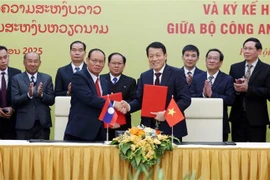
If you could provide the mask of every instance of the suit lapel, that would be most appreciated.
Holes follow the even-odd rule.
[[[262,66],[262,64],[260,60],[259,59],[255,67],[255,68],[252,73],[249,80],[249,83],[251,83],[255,80],[253,79],[258,76],[261,70]]]
[[[82,69],[84,69],[88,66],[87,65],[84,61]]]
[[[103,94],[102,92],[102,95],[107,95],[109,93],[108,86],[106,81],[107,81],[104,77],[100,76],[100,82]]]
[[[154,77],[153,69],[149,70],[147,73],[146,71],[145,78],[145,83],[143,84],[148,84],[153,85],[154,84],[153,81],[153,75]]]
[[[224,77],[223,73],[220,71],[219,72],[216,78],[212,87],[212,91],[215,91],[220,83],[221,83]]]
[[[23,80],[25,83],[25,84],[29,86],[30,84],[30,80],[26,72],[24,72]]]
[[[68,67],[67,68],[67,73],[71,78],[73,75],[74,71],[73,71],[71,63],[70,63]]]
[[[42,81],[42,77],[43,77],[41,73],[37,72],[37,78],[36,83],[36,87],[40,86],[39,85]]]
[[[241,78],[245,76],[245,67],[246,61],[244,61],[240,64],[241,68],[239,68],[239,78]]]
[[[171,70],[169,66],[167,65],[166,65],[163,72],[161,81],[161,85],[167,85],[167,83],[169,80],[169,78],[171,74]]]
[[[89,73],[87,69],[88,68],[86,68],[82,70],[84,74],[85,74],[87,79],[90,84],[91,89],[92,87],[92,92],[95,92],[98,97],[97,91],[95,87],[95,83],[92,78],[92,77]],[[103,93],[104,94],[103,86],[105,86],[101,84],[103,84],[102,81],[103,77],[102,79],[100,75],[100,82]]]
[[[8,81],[7,92],[11,87],[11,81],[13,76],[13,72],[8,66]]]

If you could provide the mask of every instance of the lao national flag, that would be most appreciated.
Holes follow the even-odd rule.
[[[106,99],[106,101],[102,109],[101,113],[99,117],[99,121],[100,120],[104,122],[113,126],[117,119],[117,113],[116,113],[114,108],[108,96]]]

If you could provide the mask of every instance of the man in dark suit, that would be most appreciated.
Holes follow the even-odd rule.
[[[235,97],[235,93],[233,85],[233,78],[219,70],[223,62],[224,56],[220,50],[216,49],[210,49],[206,54],[206,62],[207,72],[200,73],[196,76],[194,76],[193,80],[189,89],[192,97],[218,98],[223,98],[223,141],[228,141],[228,134],[230,131],[228,116],[227,107],[232,105],[234,101]]]
[[[182,58],[184,65],[181,69],[183,72],[183,76],[185,77],[188,84],[189,85],[191,84],[193,76],[194,76],[203,72],[205,72],[196,67],[196,63],[198,62],[200,53],[198,48],[195,46],[190,44],[185,46],[182,51]]]
[[[48,140],[50,133],[50,127],[52,126],[50,110],[50,106],[54,105],[55,99],[53,88],[52,79],[50,75],[44,73],[38,72],[41,62],[39,54],[32,52],[29,53],[25,54],[24,59],[25,72],[17,75],[12,79],[12,100],[17,109],[16,112],[17,115],[16,120],[16,127],[17,139],[23,140],[36,139],[43,139]]]
[[[0,85],[1,89],[0,94],[0,124],[0,139],[16,139],[16,135],[15,126],[16,116],[14,112],[15,108],[11,101],[11,80],[14,75],[18,74],[22,72],[18,69],[13,68],[8,66],[9,64],[9,58],[8,51],[6,47],[0,45],[0,74],[1,72]]]
[[[105,63],[105,54],[102,50],[98,49],[93,49],[89,51],[87,59],[87,68],[74,74],[72,78],[71,104],[68,122],[67,126],[65,131],[64,140],[75,141],[101,141],[105,140],[106,132],[103,126],[103,122],[98,119],[102,109],[105,103],[105,99],[99,96],[110,94],[108,82],[104,77],[100,77],[100,73],[104,67]],[[114,101],[114,108],[121,103],[115,102]]]
[[[70,96],[71,90],[71,79],[74,73],[83,69],[86,68],[86,64],[84,63],[84,59],[86,52],[86,44],[80,41],[75,41],[70,44],[70,51],[71,63],[70,63],[67,65],[59,68],[56,75],[55,82],[55,95],[58,96]]]
[[[146,49],[146,53],[149,60],[150,65],[151,69],[146,71],[141,74],[139,79],[138,84],[136,99],[130,102],[127,108],[130,112],[134,112],[141,109],[142,103],[142,98],[145,84],[149,84],[153,85],[157,78],[161,86],[167,86],[168,88],[167,96],[166,101],[166,106],[164,111],[156,112],[152,112],[155,116],[155,118],[142,117],[140,123],[148,127],[156,128],[156,120],[159,124],[158,127],[164,134],[171,135],[172,133],[172,128],[168,124],[164,117],[165,111],[172,97],[172,95],[177,104],[182,112],[190,105],[191,99],[189,93],[187,84],[184,78],[181,73],[180,69],[170,66],[166,64],[167,60],[167,55],[165,46],[159,42],[152,42]],[[187,135],[187,131],[185,119],[174,126],[174,136],[181,139],[182,137]],[[160,73],[158,79],[156,73]]]
[[[123,74],[123,71],[125,67],[126,63],[126,58],[122,54],[115,52],[117,53],[113,53],[108,56],[108,68],[109,66],[110,73],[102,75],[102,77],[105,77],[109,83],[109,87],[112,94],[113,93],[122,92],[122,96],[125,101],[129,102],[133,100],[136,96],[136,80]],[[109,133],[109,138],[112,139],[115,137],[115,131],[118,130],[126,130],[131,127],[131,116],[128,112],[125,116],[126,120],[126,124],[119,126],[121,127],[116,129],[110,128]]]
[[[241,62],[231,65],[230,74],[235,80],[234,87],[236,91],[236,99],[232,107],[229,119],[231,121],[232,129],[232,140],[238,142],[266,142],[266,127],[269,123],[269,120],[267,108],[267,99],[270,95],[270,66],[267,64],[262,62],[258,57],[262,50],[262,44],[258,39],[254,38],[248,38],[243,44],[243,52],[245,60]]]

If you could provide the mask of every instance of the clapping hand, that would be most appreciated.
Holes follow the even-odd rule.
[[[37,90],[37,96],[41,98],[42,96],[43,98],[43,92],[42,87],[43,89],[43,84],[44,83],[40,82]]]
[[[29,86],[29,90],[28,93],[29,97],[33,98],[31,97],[33,97],[34,89],[34,84],[32,81]]]
[[[204,88],[203,89],[203,93],[205,97],[211,97],[212,95],[212,86],[210,82],[208,81],[210,80],[205,80]]]

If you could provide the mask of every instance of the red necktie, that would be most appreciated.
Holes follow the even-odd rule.
[[[2,107],[6,107],[7,106],[6,93],[6,83],[5,76],[5,72],[0,73],[2,74],[2,78],[1,89],[2,103]]]
[[[96,90],[99,97],[101,96],[101,93],[98,81],[99,81],[98,77],[95,83]]]

